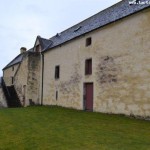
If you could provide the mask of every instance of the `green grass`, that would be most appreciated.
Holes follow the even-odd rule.
[[[11,109],[0,109],[0,149],[5,150],[69,150],[150,150],[150,122],[142,120],[138,120],[129,118],[123,116],[115,115],[109,115],[89,112],[79,111],[68,109],[56,107],[27,107],[29,108]]]

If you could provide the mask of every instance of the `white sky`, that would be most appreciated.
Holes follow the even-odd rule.
[[[20,47],[25,47],[28,49],[32,48],[34,44],[37,35],[40,35],[41,37],[48,38],[66,29],[87,18],[108,7],[122,0],[11,0],[13,1],[7,0],[0,0],[0,38],[0,77],[2,74],[2,69],[15,57],[20,53]]]

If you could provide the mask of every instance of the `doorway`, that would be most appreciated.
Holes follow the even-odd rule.
[[[23,106],[25,106],[26,94],[26,85],[23,85]]]
[[[85,83],[84,86],[84,106],[85,110],[89,111],[93,111],[93,83]]]

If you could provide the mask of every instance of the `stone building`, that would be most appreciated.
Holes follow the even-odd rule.
[[[35,58],[29,59],[29,55],[26,60],[31,65],[25,65],[25,58],[22,62],[21,60],[22,70],[31,74],[25,78],[26,83],[21,83],[20,85],[28,85],[26,92],[26,105],[28,105],[30,100],[36,103],[46,105],[55,105],[83,110],[87,110],[108,113],[132,115],[146,117],[150,117],[150,56],[150,45],[149,41],[150,37],[150,4],[140,5],[129,5],[128,0],[124,0],[116,4],[81,22],[49,39],[44,39],[38,36],[34,45],[32,54]],[[20,71],[20,74],[15,75],[14,85],[17,90],[23,91],[23,87],[18,88],[19,86],[19,82],[22,82],[23,71]],[[33,59],[36,59],[36,67],[32,63]],[[33,73],[35,77],[36,84],[33,84]],[[4,79],[8,77],[4,72]],[[33,94],[32,89],[37,92]],[[3,71],[8,71],[9,67]]]
[[[16,99],[18,99],[18,100],[22,106],[34,105],[36,104],[37,105],[41,104],[40,97],[40,89],[41,67],[41,55],[40,51],[45,49],[49,44],[50,42],[47,40],[38,36],[37,37],[34,45],[32,49],[26,50],[25,46],[20,49],[20,54],[15,58],[7,65],[3,68],[3,79],[5,84],[6,90],[6,95],[10,95],[10,101],[13,99],[15,100],[14,103],[15,103]],[[17,105],[13,103],[8,101],[8,106],[13,107]],[[12,97],[15,95],[16,95],[16,97]]]
[[[3,91],[2,86],[2,78],[0,78],[0,108],[3,107],[1,108],[6,107],[7,107],[6,98]]]
[[[12,88],[16,91],[18,98],[21,103],[22,106],[26,106],[30,104],[39,104],[39,91],[40,83],[39,85],[40,71],[40,54],[38,53],[34,53],[32,48],[28,51],[26,51],[26,48],[22,47],[20,51],[22,52],[13,60],[3,69],[3,78],[6,86],[9,93],[11,93],[12,89]],[[16,99],[15,96],[14,99]],[[12,97],[11,99],[13,99]]]

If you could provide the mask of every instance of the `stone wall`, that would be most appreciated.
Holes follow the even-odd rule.
[[[24,106],[28,105],[25,103],[27,103],[27,99],[26,94],[27,96],[26,91],[27,93],[26,89],[27,83],[28,71],[29,73],[28,68],[28,53],[26,53],[28,52],[24,53],[23,59],[19,66],[19,68],[17,72],[17,74],[16,72],[14,79],[15,77],[14,85],[19,98],[23,106]]]
[[[0,108],[7,107],[6,99],[3,92],[2,88],[0,86]]]
[[[6,86],[11,86],[12,84],[12,76],[13,78],[16,72],[17,72],[19,65],[20,64],[16,64],[12,66],[3,70],[3,76]]]
[[[27,97],[29,101],[29,102],[31,105],[34,104],[32,105],[37,104],[35,105],[40,104],[40,54],[38,53],[29,53],[28,58],[28,69],[29,73],[28,71],[27,84]]]
[[[45,60],[44,63],[44,88],[43,99],[45,105],[57,105],[79,109],[84,109],[83,100],[83,84],[87,82],[94,82],[94,103],[93,110],[99,112],[121,114],[141,116],[145,117],[150,115],[150,64],[150,41],[149,43],[150,35],[150,8],[133,15],[94,31],[53,49],[44,53]],[[93,69],[93,73],[89,76],[85,76],[85,60],[92,57]],[[60,79],[56,80],[54,77],[55,75],[55,66],[60,65]],[[87,37],[92,37],[92,45],[87,47],[84,45]]]
[[[29,52],[25,54],[24,55],[23,60],[20,65],[19,69],[15,77],[15,81],[14,85],[18,95],[23,105],[26,106],[34,104],[39,104],[39,95],[40,89],[39,91],[40,75],[40,55],[39,53],[35,53]]]
[[[18,96],[23,106],[26,106],[40,103],[40,98],[39,100],[40,94],[39,95],[40,91],[40,54],[38,53],[29,52],[25,52],[23,55],[22,63],[21,61],[20,64],[17,64],[5,69],[4,72],[4,80],[6,84],[6,86],[9,86],[14,85],[15,88]],[[14,77],[14,82],[12,85],[12,77]],[[11,68],[14,67],[14,70]]]

